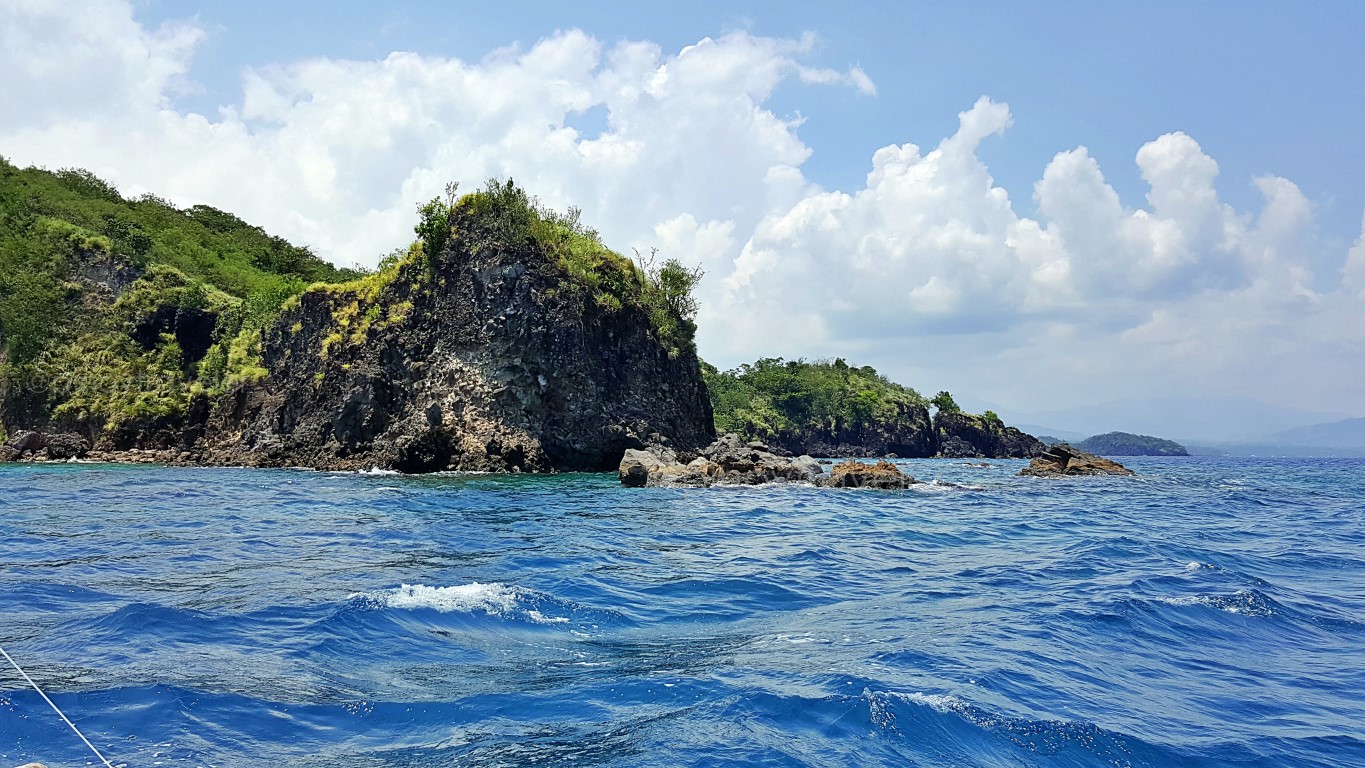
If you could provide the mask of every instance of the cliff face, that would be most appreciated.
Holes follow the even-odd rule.
[[[934,424],[937,446],[937,456],[945,458],[1032,458],[1042,454],[1046,446],[1035,438],[1013,427],[1007,427],[997,419],[956,412],[940,412],[935,415]]]
[[[203,442],[206,460],[217,463],[350,469],[380,467],[415,473],[444,470],[528,471],[616,469],[624,450],[661,442],[688,453],[713,440],[712,411],[695,352],[666,345],[641,307],[604,300],[567,277],[535,239],[507,243],[488,233],[479,221],[456,216],[452,238],[439,253],[411,261],[359,283],[308,291],[262,334],[259,349],[265,375],[239,387],[214,404]]]
[[[1009,427],[995,419],[957,412],[939,412],[931,418],[925,406],[901,405],[895,418],[884,419],[865,425],[796,431],[782,429],[766,439],[769,444],[789,454],[835,457],[880,457],[893,454],[901,458],[1032,458],[1042,454],[1046,446],[1035,438],[1013,427]]]
[[[807,454],[815,456],[846,457],[880,457],[892,454],[902,457],[927,457],[935,454],[937,444],[927,408],[911,404],[897,404],[896,415],[870,424],[846,425],[837,423],[833,426],[796,432],[783,430],[769,438],[771,444],[795,455]]]

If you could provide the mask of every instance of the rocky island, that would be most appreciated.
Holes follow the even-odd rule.
[[[1115,456],[1189,456],[1188,450],[1184,446],[1174,441],[1156,437],[1122,432],[1110,432],[1091,436],[1078,443],[1076,447],[1094,453]]]
[[[89,459],[147,463],[396,470],[409,473],[455,470],[522,472],[620,470],[623,456],[635,456],[649,483],[715,484],[759,478],[875,486],[891,473],[860,464],[826,476],[817,465],[788,456],[1032,458],[1045,446],[992,414],[964,414],[944,391],[930,400],[865,366],[770,359],[724,373],[699,361],[693,340],[696,304],[690,293],[701,273],[674,262],[631,261],[612,251],[578,217],[545,208],[510,181],[491,180],[482,190],[460,196],[455,188],[420,207],[415,242],[390,254],[375,271],[342,270],[225,212],[201,205],[181,210],[152,195],[130,200],[87,171],[18,168],[0,163],[0,461]],[[736,446],[716,439],[717,426],[762,455],[756,469],[742,469]]]
[[[692,340],[690,290],[698,275],[673,262],[637,265],[609,250],[577,218],[544,209],[508,180],[458,198],[453,192],[422,207],[417,242],[392,254],[374,274],[348,274],[212,208],[178,211],[159,199],[126,200],[89,173],[18,168],[0,164],[0,204],[9,238],[0,258],[0,459],[94,457],[119,460],[346,469],[537,471],[615,469],[625,449],[661,444],[694,451],[714,439],[711,407]],[[192,237],[203,246],[185,252]]]

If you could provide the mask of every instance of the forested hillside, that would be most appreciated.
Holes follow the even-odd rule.
[[[39,413],[52,403],[51,416],[73,425],[94,420],[107,428],[184,413],[194,393],[217,390],[253,372],[253,352],[242,332],[262,326],[288,298],[315,281],[341,281],[358,276],[220,210],[201,205],[182,210],[152,195],[127,200],[112,186],[84,170],[17,168],[0,158],[0,408],[10,415]]]
[[[1080,449],[1101,455],[1120,456],[1185,456],[1189,455],[1185,447],[1176,442],[1156,437],[1122,432],[1111,432],[1092,436],[1076,444]]]
[[[1036,439],[1004,424],[997,415],[989,411],[981,415],[963,414],[950,394],[943,390],[929,400],[911,388],[888,380],[870,366],[854,367],[840,357],[831,362],[765,358],[724,373],[706,364],[703,368],[711,395],[718,432],[734,432],[747,439],[760,440],[790,452],[832,456],[968,457],[1023,458],[1038,455],[1044,447]]]

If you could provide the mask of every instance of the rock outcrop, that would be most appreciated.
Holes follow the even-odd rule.
[[[15,435],[0,446],[0,461],[6,462],[32,460],[53,461],[64,461],[86,457],[90,449],[89,442],[81,435],[68,433],[49,434],[32,431],[24,431]]]
[[[379,467],[414,473],[447,470],[511,471],[608,470],[617,467],[625,450],[660,444],[681,451],[696,451],[714,438],[710,402],[693,349],[671,349],[659,337],[645,310],[633,304],[605,302],[562,272],[535,239],[507,243],[485,220],[456,208],[451,239],[440,253],[410,262],[356,285],[307,292],[265,332],[261,345],[265,376],[217,401],[207,423],[203,445],[208,463],[352,469]]]
[[[670,448],[627,449],[618,469],[618,478],[627,487],[661,486],[709,487],[715,485],[754,485],[768,483],[803,483],[836,487],[864,487],[885,489],[904,488],[915,482],[887,461],[872,465],[851,461],[835,466],[827,476],[821,463],[810,456],[788,457],[777,455],[765,444],[758,442],[744,442],[735,434],[725,434],[703,450],[695,458],[685,462]]]
[[[1006,426],[997,419],[986,416],[977,416],[953,411],[947,412],[940,411],[934,417],[934,427],[938,446],[936,456],[943,458],[1032,458],[1041,455],[1046,447],[1042,442],[1016,428]]]
[[[1020,471],[1019,475],[1046,477],[1053,477],[1083,475],[1135,475],[1133,471],[1116,462],[1075,448],[1064,443],[1060,443],[1047,448],[1043,454],[1032,461],[1029,466]]]
[[[903,489],[916,482],[913,478],[901,472],[895,465],[883,460],[874,465],[853,461],[847,461],[836,465],[831,469],[829,479],[822,484],[830,487],[851,488],[870,488],[884,490],[894,490]]]

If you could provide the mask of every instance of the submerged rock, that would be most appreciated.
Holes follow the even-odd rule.
[[[1029,466],[1020,471],[1019,475],[1049,477],[1079,475],[1135,475],[1133,471],[1114,461],[1082,451],[1067,444],[1063,443],[1048,447],[1042,455],[1034,459]]]

